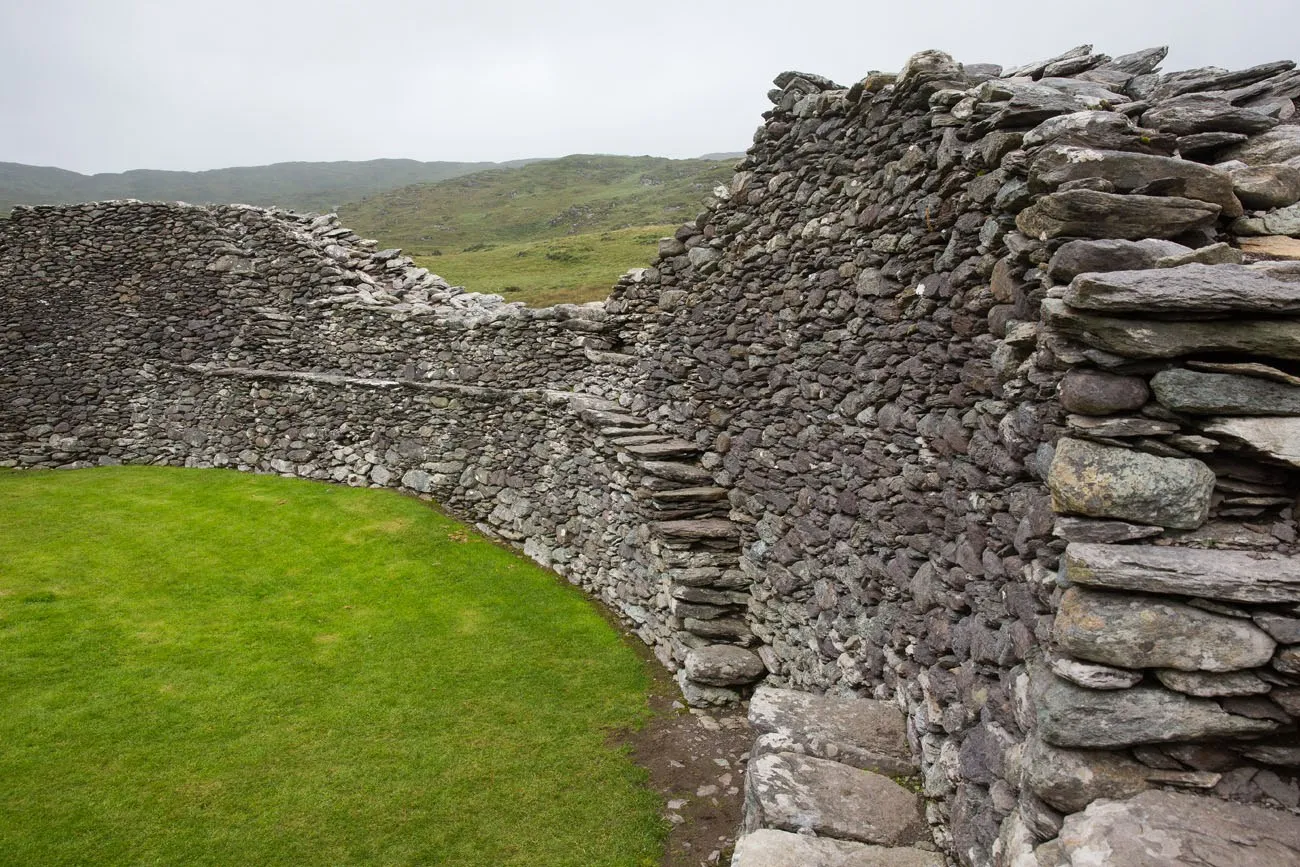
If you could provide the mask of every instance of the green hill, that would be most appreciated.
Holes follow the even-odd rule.
[[[302,211],[333,211],[345,203],[406,185],[439,181],[488,169],[524,165],[532,161],[522,160],[504,163],[478,162],[425,162],[401,159],[383,159],[355,162],[289,162],[264,166],[228,168],[197,172],[135,170],[122,173],[86,175],[61,169],[0,162],[0,216],[8,213],[16,204],[52,204],[130,198],[152,201],[185,201],[195,203],[240,203],[267,206],[276,205]]]
[[[643,156],[575,155],[520,167],[483,172],[437,183],[412,186],[373,195],[339,210],[343,225],[417,255],[451,254],[481,245],[521,243],[642,226],[661,226],[695,218],[711,189],[730,180],[734,161],[680,160]]]
[[[538,306],[603,299],[623,271],[648,263],[655,255],[658,237],[671,233],[679,223],[694,218],[713,189],[731,179],[735,160],[677,159],[599,155],[575,155],[516,168],[487,171],[437,183],[411,186],[370,196],[338,211],[345,226],[415,255],[417,262],[455,284]]]

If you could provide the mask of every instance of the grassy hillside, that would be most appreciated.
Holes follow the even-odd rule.
[[[402,248],[415,255],[448,254],[481,244],[508,244],[643,226],[672,224],[696,217],[702,201],[716,185],[730,181],[733,162],[597,155],[575,155],[517,168],[483,172],[439,183],[408,187],[372,196],[339,210],[344,225]]]
[[[702,201],[716,186],[730,181],[735,160],[672,160],[664,158],[597,155],[576,155],[516,168],[483,172],[433,184],[416,185],[375,195],[339,209],[343,224],[388,246],[402,247],[423,265],[453,283],[537,305],[604,299],[620,274],[653,259],[657,239],[701,211]]]
[[[372,194],[412,184],[433,182],[494,168],[525,165],[528,159],[506,163],[474,162],[423,162],[399,159],[383,159],[358,162],[290,162],[264,166],[228,168],[198,172],[136,170],[123,173],[87,175],[61,169],[0,162],[0,216],[8,213],[15,204],[51,204],[127,198],[200,203],[241,203],[265,206],[276,205],[303,211],[333,211],[343,204]]]
[[[618,277],[629,268],[647,265],[655,256],[658,239],[673,232],[674,225],[645,226],[510,244],[477,244],[468,252],[458,251],[436,256],[416,256],[417,263],[453,283],[476,291],[503,295],[507,300],[524,302],[534,307],[562,303],[578,303],[605,298]]]

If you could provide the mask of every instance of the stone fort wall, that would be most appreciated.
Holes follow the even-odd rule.
[[[873,74],[849,88],[804,72],[778,76],[771,109],[730,185],[601,304],[531,310],[460,291],[324,218],[245,208],[123,203],[20,209],[0,229],[0,460],[23,468],[133,462],[220,466],[417,491],[609,602],[678,676],[693,704],[735,701],[756,682],[895,701],[905,712],[936,840],[961,863],[1067,864],[1087,857],[1092,801],[1171,787],[1279,809],[1300,806],[1300,581],[1295,511],[1300,471],[1300,126],[1294,124],[1300,77],[1291,63],[1158,74],[1163,49],[1113,59],[1082,48],[1018,70],[959,64],[937,51],[918,54],[899,75]]]

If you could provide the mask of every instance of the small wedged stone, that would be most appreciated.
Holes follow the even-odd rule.
[[[1044,741],[1055,746],[1116,749],[1143,744],[1175,742],[1211,738],[1251,738],[1276,731],[1278,724],[1268,720],[1256,720],[1228,713],[1215,701],[1190,697],[1156,686],[1137,686],[1127,690],[1099,691],[1082,688],[1057,677],[1039,664],[1031,669],[1031,687],[1040,735]]]
[[[1242,217],[1232,223],[1232,231],[1239,236],[1279,236],[1300,237],[1300,204],[1264,212],[1258,217]]]
[[[1203,524],[1208,516],[1215,479],[1213,472],[1197,459],[1162,458],[1127,449],[1101,445],[1083,440],[1063,438],[1057,444],[1048,477],[1053,507],[1058,512],[1122,520],[1181,529],[1193,529]]]
[[[1082,312],[1055,298],[1046,298],[1042,303],[1043,316],[1049,332],[1080,342],[1089,347],[1126,358],[1169,358],[1203,352],[1235,352],[1300,361],[1300,332],[1291,321],[1276,319],[1236,319],[1208,322],[1118,318]]]
[[[1081,687],[1102,690],[1131,688],[1141,682],[1144,676],[1142,672],[1129,670],[1096,663],[1077,660],[1062,656],[1055,655],[1048,660],[1048,665],[1056,675]]]
[[[1300,862],[1300,818],[1288,812],[1178,792],[1151,790],[1124,801],[1104,800],[1093,803],[1083,812],[1067,817],[1057,842],[1068,866],[1109,865],[1131,867],[1292,867]]]
[[[1117,521],[1060,516],[1055,522],[1054,535],[1063,538],[1068,542],[1091,542],[1110,543],[1130,541],[1161,535],[1161,528],[1145,525]]]
[[[1259,604],[1300,602],[1300,558],[1276,553],[1214,550],[1145,545],[1118,545],[1091,543],[1069,543],[1062,560],[1064,579],[1074,583],[1107,588]]]
[[[1210,419],[1204,426],[1204,432],[1241,442],[1253,450],[1281,462],[1300,467],[1300,417],[1223,417]]]
[[[1248,671],[1242,671],[1222,673],[1180,671],[1171,669],[1155,671],[1160,682],[1168,688],[1191,696],[1211,698],[1215,697],[1257,695],[1268,693],[1271,689],[1270,685]]]
[[[886,847],[768,829],[760,829],[744,835],[736,843],[730,867],[944,867],[946,862],[940,854],[910,847]]]
[[[1212,227],[1221,209],[1216,205],[1187,198],[1168,196],[1127,195],[1086,190],[1073,190],[1047,194],[1016,216],[1016,227],[1027,236],[1043,240],[1061,237],[1137,239],[1148,238],[1173,238],[1195,229]]]
[[[906,739],[906,720],[896,705],[875,700],[826,696],[763,685],[757,688],[750,702],[749,723],[757,734],[774,733],[782,735],[799,745],[799,751],[817,757],[831,759],[863,769],[889,774],[906,774],[915,772],[917,765]]]
[[[1230,176],[1198,163],[1164,156],[1059,145],[1053,145],[1042,149],[1031,164],[1028,178],[1031,191],[1040,192],[1055,190],[1064,184],[1086,179],[1105,179],[1118,192],[1129,193],[1158,181],[1178,180],[1179,184],[1178,195],[1188,199],[1219,205],[1222,216],[1232,218],[1243,214],[1242,206],[1235,194]]]
[[[690,650],[686,656],[684,667],[687,677],[696,683],[720,687],[733,687],[751,683],[761,678],[767,672],[763,662],[755,653],[734,645],[717,644]]]
[[[797,832],[805,829],[823,837],[891,846],[907,846],[927,840],[927,831],[919,797],[884,776],[828,760],[788,753],[761,755],[750,764],[746,777],[744,831],[750,832],[763,828]]]
[[[1195,263],[1172,268],[1081,274],[1072,281],[1063,300],[1072,307],[1102,312],[1183,313],[1264,313],[1271,314],[1300,312],[1300,267],[1287,262],[1251,265],[1205,265]]]
[[[1202,372],[1177,368],[1159,372],[1151,381],[1151,387],[1160,405],[1174,411],[1198,415],[1249,415],[1253,416],[1300,415],[1300,386],[1290,385],[1255,377],[1223,373]]]
[[[1061,598],[1053,627],[1053,638],[1057,645],[1074,657],[1126,669],[1160,668],[1187,671],[1232,672],[1266,665],[1272,657],[1277,642],[1251,622],[1215,614],[1167,599],[1070,587]]]

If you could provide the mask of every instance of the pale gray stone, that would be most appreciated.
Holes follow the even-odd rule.
[[[760,829],[744,835],[737,841],[730,867],[945,867],[945,860],[939,853],[906,847],[886,847],[768,829]]]
[[[1155,674],[1162,684],[1171,689],[1188,695],[1210,698],[1222,696],[1234,696],[1257,695],[1269,692],[1271,686],[1252,673],[1245,671],[1221,673],[1179,671],[1179,670],[1158,670]]]
[[[785,753],[758,756],[749,766],[746,782],[744,831],[751,832],[763,827],[795,832],[806,829],[820,836],[891,846],[905,846],[926,840],[926,826],[918,797],[884,776],[824,759]]]
[[[1036,666],[1032,671],[1034,701],[1040,734],[1043,740],[1056,746],[1113,749],[1143,744],[1173,742],[1214,738],[1248,738],[1276,731],[1278,723],[1228,714],[1216,701],[1189,697],[1160,687],[1138,686],[1126,690],[1100,691],[1081,688],[1055,676],[1043,666]]]
[[[1246,142],[1229,148],[1220,157],[1226,161],[1236,160],[1252,166],[1283,163],[1300,156],[1300,126],[1292,125],[1282,125],[1253,137]]]
[[[1071,586],[1062,597],[1054,622],[1053,639],[1065,652],[1082,659],[1127,669],[1166,668],[1187,671],[1231,672],[1266,665],[1271,658],[1276,644],[1272,638],[1248,621],[1219,615],[1169,600],[1129,594],[1101,592]]]
[[[750,683],[762,677],[766,670],[760,658],[754,652],[732,645],[710,645],[688,651],[685,661],[685,670],[689,679],[698,683],[711,686],[728,687]]]
[[[1195,459],[1162,458],[1126,449],[1066,438],[1058,441],[1048,478],[1054,509],[1059,512],[1118,519],[1174,528],[1193,529],[1204,523],[1208,515],[1215,477],[1206,465]]]
[[[1300,167],[1283,164],[1269,164],[1236,169],[1229,173],[1235,193],[1245,207],[1254,210],[1268,210],[1287,207],[1300,201]]]
[[[1092,586],[1259,604],[1300,602],[1300,558],[1273,553],[1198,549],[1143,545],[1117,545],[1086,543],[1072,543],[1067,546],[1063,561],[1064,576],[1068,581]]]
[[[1050,668],[1057,675],[1079,686],[1097,690],[1126,689],[1136,685],[1143,680],[1143,672],[1130,670],[1058,656],[1053,656],[1048,662]]]
[[[763,685],[758,688],[751,699],[748,718],[752,728],[759,734],[778,733],[799,745],[799,752],[887,774],[905,774],[915,772],[917,765],[906,739],[905,718],[896,705],[874,700],[826,696]]]
[[[1279,461],[1300,467],[1300,418],[1294,417],[1268,418],[1262,417],[1211,418],[1204,426],[1205,433],[1238,441],[1254,450]]]
[[[1147,791],[1125,801],[1102,800],[1091,805],[1083,812],[1068,817],[1057,841],[1069,867],[1181,867],[1293,867],[1300,862],[1300,818],[1291,813],[1229,802],[1216,798],[1166,791]]]
[[[1256,624],[1273,637],[1278,642],[1284,644],[1300,644],[1300,617],[1288,616],[1265,611],[1254,611],[1251,615]]]

